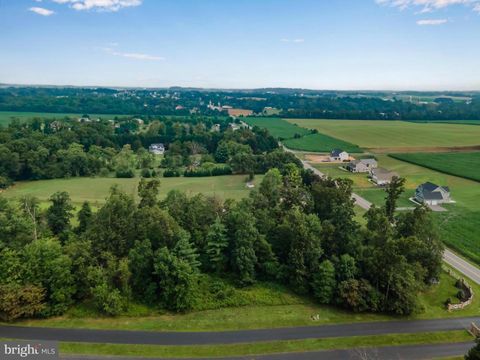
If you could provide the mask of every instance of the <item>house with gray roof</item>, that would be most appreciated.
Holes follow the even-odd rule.
[[[354,160],[347,164],[346,167],[347,170],[354,173],[367,173],[378,166],[377,162],[375,159],[371,158],[372,159],[366,159]]]
[[[370,173],[371,174],[371,178],[374,183],[380,186],[383,186],[388,184],[392,181],[393,177],[399,177],[398,173],[391,171],[388,170],[384,168],[373,168]]]
[[[449,187],[443,186],[439,186],[435,184],[430,182],[426,182],[417,187],[415,194],[415,200],[421,203],[429,205],[436,205],[446,203],[448,203],[452,201]]]
[[[333,149],[330,153],[330,162],[339,161],[343,162],[348,160],[349,158],[349,154],[341,149]]]

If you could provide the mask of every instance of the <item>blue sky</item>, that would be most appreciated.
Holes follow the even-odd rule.
[[[0,83],[162,87],[175,85],[182,86],[237,88],[276,87],[299,87],[317,89],[480,90],[480,0],[0,0]]]

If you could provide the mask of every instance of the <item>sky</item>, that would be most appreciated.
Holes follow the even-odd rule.
[[[0,83],[56,85],[101,86],[238,88],[284,87],[343,90],[480,90],[480,0],[0,0]]]

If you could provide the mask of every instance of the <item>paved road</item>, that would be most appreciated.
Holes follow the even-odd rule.
[[[473,281],[478,284],[480,284],[480,269],[466,261],[448,249],[446,249],[444,253],[444,261],[451,266],[460,272],[468,277]]]
[[[475,344],[472,342],[463,342],[461,343],[426,345],[417,345],[395,346],[376,348],[341,350],[329,350],[309,352],[295,353],[274,354],[268,355],[242,356],[222,358],[215,358],[218,360],[364,360],[369,359],[374,360],[387,359],[398,360],[402,359],[415,360],[421,360],[445,357],[462,356]],[[133,357],[112,357],[90,356],[64,356],[60,359],[71,360],[133,360]],[[170,358],[148,359],[151,360],[181,360]],[[199,360],[198,358],[194,359],[187,359],[183,358],[182,360]]]
[[[0,338],[6,338],[32,340],[84,342],[99,343],[130,344],[159,345],[203,345],[245,343],[268,341],[295,340],[315,338],[323,338],[361,336],[400,333],[411,333],[458,330],[469,328],[472,322],[480,323],[480,317],[471,317],[467,318],[456,318],[428,320],[371,322],[347,324],[340,324],[283,328],[248,330],[217,332],[162,332],[111,330],[72,329],[7,326],[0,326]]]

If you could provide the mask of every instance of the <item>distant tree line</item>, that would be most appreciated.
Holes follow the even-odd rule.
[[[249,109],[260,115],[266,106],[282,110],[279,116],[295,118],[396,120],[480,120],[480,97],[479,93],[460,94],[473,100],[455,101],[435,93],[411,93],[420,97],[431,95],[434,101],[426,103],[415,103],[402,100],[401,94],[394,94],[386,92],[326,92],[292,89],[268,89],[248,91],[226,91],[218,90],[206,91],[178,88],[150,90],[122,90],[106,89],[9,87],[0,89],[0,110],[10,111],[73,113],[122,114],[141,116],[176,115],[188,116],[192,113],[205,116],[226,115],[225,111],[219,112],[209,107],[209,103]]]

